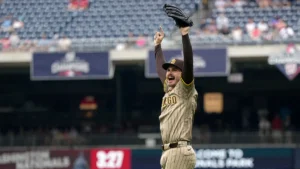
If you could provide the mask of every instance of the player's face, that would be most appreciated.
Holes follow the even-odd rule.
[[[168,87],[174,88],[179,81],[180,80],[181,74],[182,73],[180,69],[174,66],[170,66],[167,70],[166,76],[167,82]]]

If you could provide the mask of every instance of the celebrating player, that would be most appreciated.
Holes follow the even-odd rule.
[[[161,27],[154,37],[155,53],[157,72],[160,79],[164,86],[164,90],[165,94],[162,100],[161,113],[159,117],[161,134],[163,144],[162,147],[163,152],[161,157],[160,164],[163,169],[194,169],[196,161],[196,155],[191,145],[193,121],[194,115],[197,105],[197,100],[198,94],[194,86],[193,63],[193,55],[192,48],[189,37],[189,31],[192,24],[186,20],[188,22],[183,23],[182,20],[175,20],[180,29],[182,37],[184,61],[179,59],[173,59],[170,63],[166,63],[162,52],[161,43],[164,37],[164,33]],[[167,15],[172,14],[172,8],[168,8]]]

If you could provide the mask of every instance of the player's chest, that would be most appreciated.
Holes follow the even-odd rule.
[[[161,105],[162,111],[165,109],[169,108],[176,105],[180,104],[181,100],[181,98],[175,93],[166,93],[162,99],[162,103]]]

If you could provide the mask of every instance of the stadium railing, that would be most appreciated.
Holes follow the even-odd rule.
[[[95,134],[89,133],[91,134],[80,134],[75,137],[68,136],[62,135],[53,136],[45,134],[41,135],[36,134],[24,135],[5,135],[0,136],[0,147],[15,146],[67,146],[71,145],[86,146],[93,146],[102,145],[106,146],[115,145],[134,145],[147,146],[148,143],[151,146],[156,146],[161,145],[160,133],[144,133],[141,138],[141,134]],[[256,132],[210,132],[212,133],[200,134],[194,134],[192,142],[194,144],[283,144],[290,144],[299,143],[300,139],[300,132],[289,132],[278,134],[261,135],[260,133]]]

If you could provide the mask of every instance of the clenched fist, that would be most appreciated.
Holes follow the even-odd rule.
[[[160,31],[156,32],[155,36],[154,37],[154,45],[157,46],[157,45],[161,44],[162,41],[165,35],[164,34],[162,27],[160,27]]]

